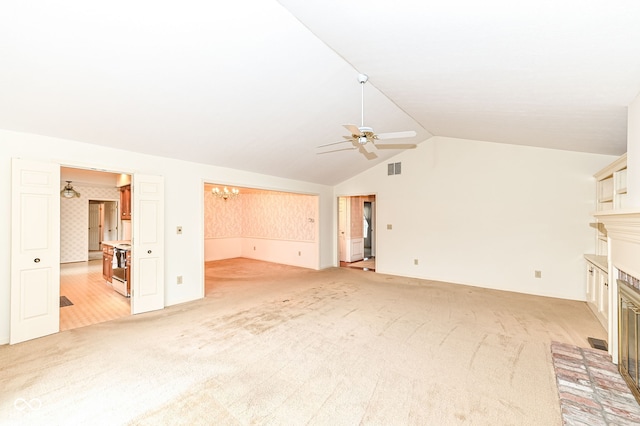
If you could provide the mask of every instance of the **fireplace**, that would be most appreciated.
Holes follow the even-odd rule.
[[[598,212],[594,215],[603,223],[607,231],[608,261],[608,272],[610,278],[616,277],[617,286],[609,286],[609,314],[608,335],[610,342],[609,351],[621,374],[625,379],[636,398],[640,402],[640,282],[640,222],[640,210],[614,211],[614,210]]]
[[[620,372],[634,395],[640,404],[640,280],[624,272],[619,270],[617,283],[618,287],[618,336],[619,348],[618,367]]]

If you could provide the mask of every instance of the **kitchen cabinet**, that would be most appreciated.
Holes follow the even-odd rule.
[[[131,185],[127,185],[120,188],[120,198],[121,220],[131,220]]]
[[[103,245],[103,277],[107,282],[111,282],[112,278],[113,253],[113,246],[107,245]]]

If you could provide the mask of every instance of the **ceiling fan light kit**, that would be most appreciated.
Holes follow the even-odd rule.
[[[358,74],[358,81],[361,86],[361,126],[347,124],[343,126],[350,132],[350,136],[343,136],[345,140],[318,146],[317,148],[324,148],[335,145],[345,143],[351,143],[353,146],[346,148],[338,148],[325,151],[317,152],[317,154],[323,154],[348,150],[357,150],[369,160],[377,158],[376,152],[370,152],[365,149],[365,145],[370,142],[376,149],[412,149],[418,146],[414,144],[376,144],[376,140],[408,138],[416,136],[416,131],[407,131],[376,134],[372,127],[364,126],[364,85],[368,80],[367,74]]]

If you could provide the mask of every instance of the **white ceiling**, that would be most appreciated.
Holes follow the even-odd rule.
[[[622,154],[626,149],[626,107],[640,91],[640,2],[635,0],[611,1],[557,0],[517,1],[458,1],[286,0],[186,1],[115,0],[106,2],[29,0],[4,0],[0,6],[0,128],[45,135],[330,185],[340,182],[399,152],[378,150],[379,160],[368,161],[355,150],[316,156],[316,145],[342,140],[345,123],[360,124],[359,71],[370,76],[365,89],[365,123],[379,132],[415,130],[419,136],[402,142],[420,142],[436,135],[608,154]]]

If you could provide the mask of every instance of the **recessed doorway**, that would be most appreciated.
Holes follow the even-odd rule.
[[[338,245],[339,263],[341,267],[347,267],[370,271],[375,271],[376,246],[375,229],[376,231],[375,194],[356,196],[344,196],[338,198]]]

